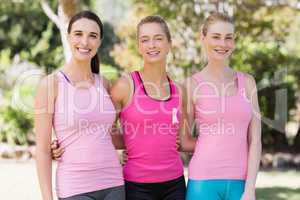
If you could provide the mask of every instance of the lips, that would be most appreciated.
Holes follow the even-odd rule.
[[[215,49],[213,50],[219,54],[222,54],[223,55],[229,52],[229,50],[223,49]]]
[[[148,54],[147,55],[151,56],[155,56],[159,55],[160,51],[150,51],[146,53]]]
[[[77,47],[77,49],[76,47],[77,51],[83,54],[88,54],[91,50],[92,49],[84,48]]]

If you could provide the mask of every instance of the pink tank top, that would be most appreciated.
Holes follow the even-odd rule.
[[[96,84],[87,89],[83,89],[77,88],[70,84],[67,77],[61,71],[57,73],[58,81],[58,95],[55,104],[55,110],[53,124],[55,133],[61,146],[66,149],[61,159],[58,163],[56,177],[56,190],[58,197],[63,198],[79,194],[108,188],[123,185],[122,167],[119,162],[117,153],[112,143],[110,130],[115,119],[115,109],[107,92],[103,85],[99,76],[94,74]]]
[[[247,140],[249,123],[252,117],[252,112],[251,105],[246,96],[245,89],[245,78],[243,74],[237,71],[238,93],[232,96],[223,97],[217,96],[212,84],[203,80],[201,72],[200,72],[191,77],[198,83],[197,88],[201,95],[196,99],[195,106],[195,116],[197,128],[199,135],[195,151],[189,165],[189,178],[195,180],[222,179],[237,179],[242,180],[246,179],[248,160],[248,144]]]
[[[168,181],[175,179],[183,175],[183,166],[180,155],[176,148],[176,137],[179,127],[179,122],[181,114],[180,103],[180,98],[175,84],[169,79],[170,93],[169,99],[161,100],[154,99],[147,95],[141,78],[139,72],[135,71],[131,75],[134,82],[134,94],[130,103],[120,114],[121,123],[124,136],[125,145],[128,152],[128,160],[124,167],[124,174],[125,180],[142,183],[152,183]]]

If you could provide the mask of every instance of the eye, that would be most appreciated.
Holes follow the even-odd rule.
[[[96,35],[90,35],[90,37],[94,38],[98,38],[97,37]]]
[[[232,40],[234,38],[232,37],[227,37],[224,39],[228,40]]]
[[[77,32],[73,35],[77,36],[81,36],[83,34],[79,32]]]
[[[144,43],[148,41],[148,39],[142,39],[141,42]]]
[[[162,37],[158,37],[158,38],[155,39],[158,40],[160,41],[164,39]]]
[[[214,36],[211,38],[216,39],[220,39],[220,37],[218,36]]]

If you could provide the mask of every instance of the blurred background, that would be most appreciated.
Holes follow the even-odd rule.
[[[19,199],[32,200],[41,199],[38,186],[34,163],[35,147],[33,124],[33,106],[36,87],[41,77],[52,72],[61,66],[70,55],[65,43],[64,33],[69,19],[78,11],[86,9],[92,10],[98,14],[104,23],[104,40],[99,52],[101,60],[101,73],[113,82],[123,73],[142,67],[142,62],[137,52],[136,33],[136,25],[142,17],[152,14],[158,14],[164,17],[170,26],[173,43],[172,53],[168,56],[168,70],[173,79],[180,82],[195,72],[200,70],[203,65],[201,58],[201,47],[199,39],[199,29],[204,18],[212,11],[225,11],[235,18],[237,38],[237,46],[229,65],[236,69],[252,74],[256,79],[259,91],[259,98],[263,119],[263,153],[257,186],[257,200],[300,200],[300,131],[299,127],[300,115],[299,87],[300,77],[300,0],[230,0],[226,1],[210,0],[61,0],[0,0],[0,199]],[[184,160],[187,165],[190,155],[183,155]]]

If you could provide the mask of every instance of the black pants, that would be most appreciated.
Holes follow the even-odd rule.
[[[76,195],[71,197],[63,198],[59,198],[59,200],[125,200],[125,191],[124,186],[117,186],[119,187],[115,187],[101,190],[87,193]]]
[[[127,181],[125,181],[126,200],[185,200],[186,188],[184,176],[182,176],[178,178],[170,181],[157,183],[139,183]]]

